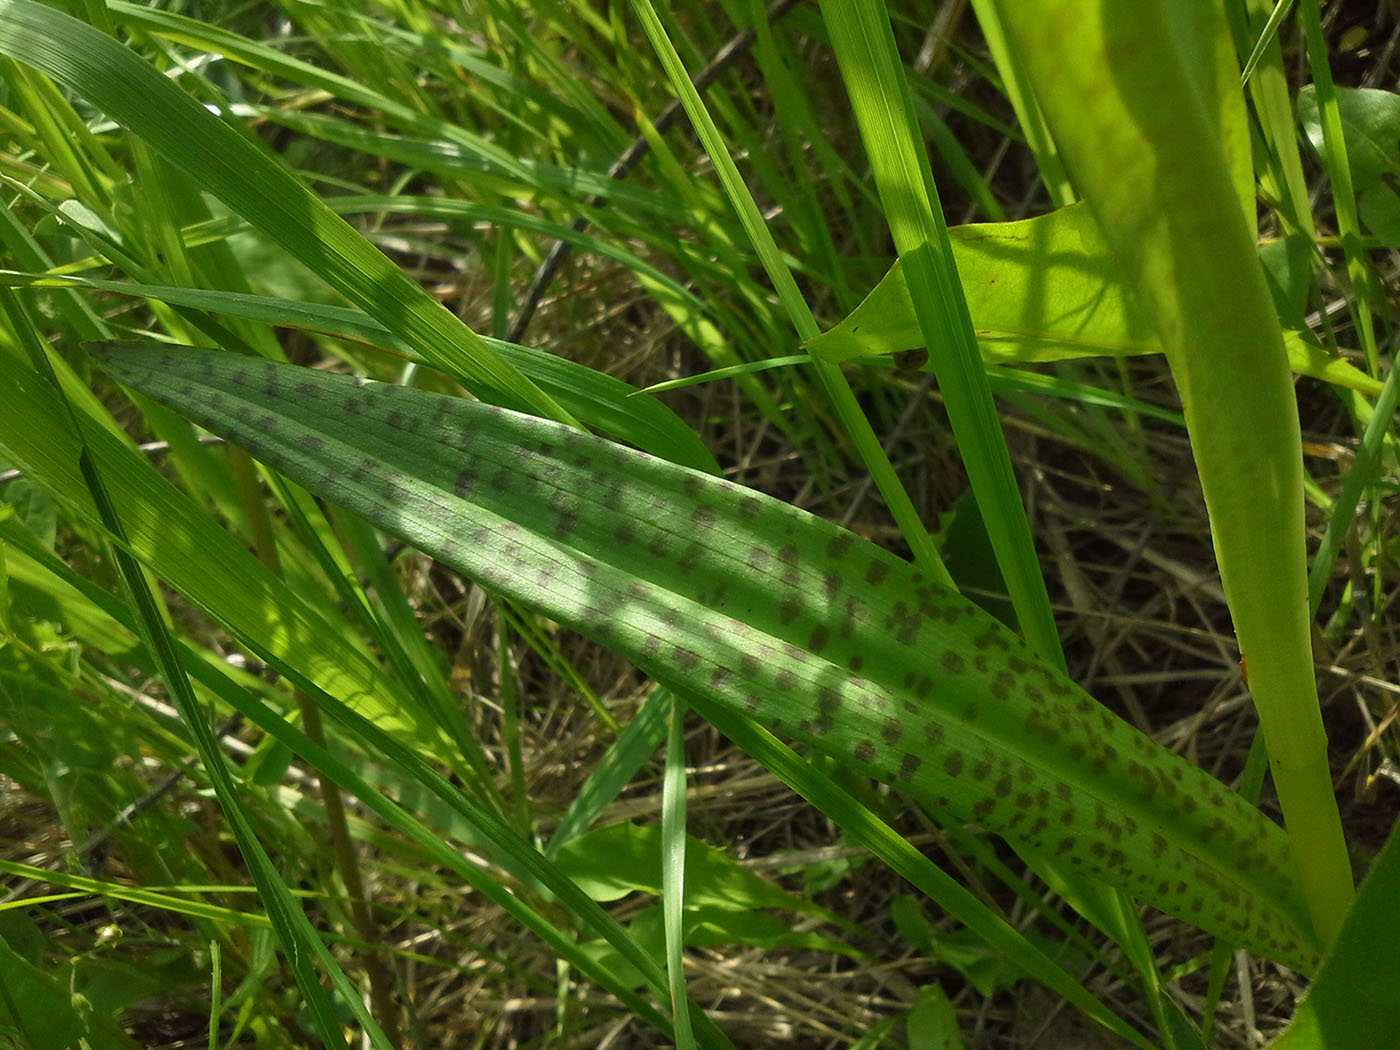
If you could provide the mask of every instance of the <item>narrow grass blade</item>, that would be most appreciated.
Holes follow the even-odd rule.
[[[906,563],[830,524],[760,494],[543,421],[481,404],[207,351],[107,345],[99,354],[113,376],[241,443],[282,472],[498,591],[628,655],[658,681],[759,720],[908,792],[954,819],[975,821],[1304,970],[1315,960],[1279,829],[1213,779],[1115,718],[974,605],[934,585]]]
[[[695,1037],[689,1021],[690,1015],[684,968],[684,911],[686,888],[686,778],[684,718],[686,707],[681,698],[672,695],[662,796],[662,901],[666,964],[678,1050],[693,1050]]]
[[[499,875],[472,864],[458,847],[443,838],[440,822],[432,829],[410,813],[406,802],[395,803],[369,785],[375,771],[351,767],[343,758],[314,743],[279,712],[238,685],[224,661],[203,659],[187,647],[176,647],[185,672],[229,706],[366,804],[401,834],[541,938],[565,960],[668,1035],[670,1024],[646,1001],[627,988],[614,985],[589,956],[580,953],[572,937],[502,883]],[[567,905],[586,930],[608,942],[650,979],[656,992],[665,994],[661,970],[606,913],[486,808],[471,800],[423,761],[421,756],[287,666],[275,665],[300,687],[313,693],[326,714],[358,738],[377,759],[397,774],[396,794],[403,800],[405,783],[420,785],[464,822],[470,833],[464,840],[498,854],[504,866],[544,888]],[[90,602],[95,613],[134,631],[134,615],[130,609],[69,569],[53,555],[28,543],[17,529],[6,528],[3,535]],[[218,911],[192,901],[185,906],[148,890],[126,887],[111,895],[201,918],[265,927],[271,925],[268,916]],[[101,891],[101,883],[67,875],[50,880],[93,892]],[[706,1047],[723,1047],[728,1044],[708,1026],[701,1032]]]
[[[905,75],[884,5],[874,0],[823,2],[822,12],[870,161],[885,215],[900,258],[954,434],[1022,631],[1040,657],[1063,668],[1063,657],[1048,596],[1002,430],[988,384],[928,160],[911,111]]]
[[[636,396],[642,392],[620,380],[576,362],[536,349],[485,337],[487,344],[582,422],[674,462],[715,473],[720,469],[706,446],[672,410],[656,398]],[[47,288],[88,288],[123,296],[144,298],[233,318],[366,343],[423,363],[431,363],[406,341],[360,309],[281,299],[241,292],[177,287],[81,277],[0,270],[0,286]]]
[[[262,901],[326,1050],[345,1045],[334,1016],[332,1001],[310,960],[315,959],[337,993],[357,1018],[375,1050],[391,1050],[385,1036],[296,900],[260,841],[206,715],[196,697],[163,614],[163,606],[148,577],[126,547],[125,529],[92,453],[80,435],[78,461],[79,470],[102,525],[116,541],[111,551],[129,602],[135,609],[134,623],[175,704]],[[14,295],[6,289],[2,298],[5,312],[32,357],[46,372],[50,384],[57,389],[58,382]],[[71,423],[78,429],[79,418],[65,402]]]
[[[735,211],[800,340],[817,336],[818,327],[789,267],[725,144],[649,0],[632,0],[636,12],[713,164]],[[942,582],[951,583],[939,555],[905,489],[843,375],[833,366],[818,362],[816,375],[844,429],[852,440],[918,562]]]
[[[506,403],[570,422],[571,418],[446,309],[334,213],[269,154],[219,120],[136,55],[101,32],[57,10],[29,0],[1,0],[0,5],[0,52],[43,72],[109,114],[383,324],[399,333],[434,365]]]

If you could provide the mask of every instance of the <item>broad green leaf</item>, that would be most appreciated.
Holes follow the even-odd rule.
[[[1400,954],[1394,948],[1400,940],[1400,914],[1395,906],[1400,899],[1400,825],[1395,825],[1359,891],[1358,896],[1290,1028],[1271,1045],[1271,1050],[1362,1050],[1391,1045],[1400,1029]]]
[[[1099,356],[1129,356],[1163,352],[1147,311],[1134,293],[1087,206],[1073,205],[1035,218],[1013,222],[968,225],[948,230],[984,361],[990,364],[1026,363]],[[919,348],[924,342],[901,265],[898,261],[849,317],[804,346],[814,357],[837,362]],[[1375,395],[1380,382],[1330,354],[1302,332],[1288,332],[1285,339],[1291,367],[1298,373]]]
[[[1160,350],[1148,317],[1133,300],[1088,208],[1075,204],[1032,219],[956,227],[949,230],[953,252],[983,356],[990,363],[1041,361],[1088,356],[1142,354]],[[848,318],[805,346],[815,356],[838,362],[872,354],[887,354],[924,345],[901,263],[897,263]]]
[[[1305,971],[1316,961],[1279,829],[1219,783],[1127,725],[1039,659],[1016,637],[960,596],[941,588],[888,552],[777,500],[544,420],[473,402],[209,351],[108,344],[98,352],[112,376],[239,443],[298,483],[350,509],[486,586],[625,654],[658,681],[721,709],[745,715],[896,786],[950,819],[975,822],[1128,890],[1150,903]]]

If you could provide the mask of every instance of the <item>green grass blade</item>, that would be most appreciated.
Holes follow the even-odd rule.
[[[667,722],[672,702],[670,690],[657,686],[625,726],[600,760],[596,763],[586,783],[576,794],[543,851],[551,858],[569,841],[586,831],[609,804],[614,801],[665,739]]]
[[[358,709],[393,732],[408,733],[432,753],[442,753],[441,739],[430,725],[421,722],[410,699],[390,681],[335,612],[286,587],[122,441],[91,429],[86,436],[125,526],[132,551],[161,578],[216,615],[253,652],[275,654],[269,659],[293,665],[325,691],[351,699]],[[52,391],[32,370],[7,362],[7,381],[0,385],[0,448],[9,461],[88,522],[96,522],[96,516],[77,466],[77,442]]]
[[[680,698],[672,695],[662,796],[662,902],[666,962],[678,1050],[694,1050],[695,1038],[691,1025],[684,964],[684,911],[686,888],[686,775],[684,717],[686,706]]]
[[[572,937],[502,883],[498,874],[474,865],[443,836],[440,825],[430,828],[365,782],[372,774],[313,743],[281,714],[232,681],[227,663],[217,659],[203,659],[187,647],[181,647],[180,658],[186,672],[214,695],[361,800],[394,828],[534,933],[580,971],[669,1035],[669,1022],[629,989],[614,984],[589,956],[579,953]],[[542,886],[570,908],[585,929],[610,943],[653,981],[655,990],[664,996],[661,972],[617,924],[488,810],[471,800],[425,763],[418,754],[300,676],[294,667],[276,665],[287,677],[314,694],[328,715],[364,742],[366,749],[401,778],[395,794],[404,798],[403,783],[421,785],[472,830],[462,841],[497,854],[502,864],[525,881]],[[135,629],[132,611],[72,571],[5,523],[2,535],[87,599],[98,615]],[[267,927],[271,921],[264,915],[233,913],[194,902],[184,903],[138,888],[122,887],[114,896],[203,918]],[[100,893],[102,884],[67,875],[51,877],[54,883]],[[727,1045],[709,1033],[704,1044],[711,1047]]]
[[[668,1035],[670,1023],[629,989],[615,985],[590,957],[579,953],[574,939],[502,883],[498,875],[474,865],[441,834],[441,823],[432,829],[365,783],[370,774],[314,743],[276,711],[231,680],[229,665],[219,659],[203,659],[187,647],[181,647],[180,659],[187,673],[211,693],[361,800],[393,827],[551,946],[558,954]],[[403,778],[396,794],[403,799],[402,782],[422,786],[472,830],[464,840],[471,846],[487,848],[501,858],[501,863],[528,883],[532,881],[568,904],[586,930],[610,943],[652,980],[656,992],[665,995],[662,974],[624,931],[532,848],[485,808],[465,796],[416,753],[287,665],[275,665],[284,675],[314,694],[326,713],[362,741],[368,751]],[[98,615],[135,630],[132,611],[29,541],[9,522],[0,523],[0,534],[84,597]],[[267,927],[271,922],[266,915],[230,913],[193,902],[186,904],[138,888],[122,887],[116,897],[205,918]],[[102,884],[67,875],[50,879],[53,883],[98,892]],[[727,1045],[709,1033],[705,1046]]]
[[[636,12],[712,162],[735,211],[800,340],[813,339],[818,333],[816,321],[802,296],[793,275],[768,228],[727,147],[662,26],[650,0],[632,0]],[[918,562],[942,582],[951,583],[937,551],[904,488],[843,375],[833,366],[818,362],[816,375],[844,428],[850,436]]]
[[[1304,1001],[1300,1005],[1289,1029],[1269,1046],[1269,1050],[1365,1050],[1389,1044],[1400,1029],[1400,954],[1392,950],[1400,934],[1400,914],[1395,907],[1400,895],[1400,826],[1392,826],[1386,844],[1381,848],[1359,890],[1357,898]]]
[[[1357,331],[1370,373],[1379,377],[1379,354],[1370,300],[1377,294],[1362,239],[1356,192],[1336,90],[1328,63],[1328,45],[1322,25],[1319,0],[1300,0],[1298,7],[1299,21],[1305,32],[1309,61],[1314,80],[1315,95],[1323,136],[1320,154],[1330,179],[1338,229],[1344,251],[1348,276],[1360,294],[1348,298],[1348,305],[1354,310]]]
[[[624,653],[658,681],[745,714],[912,794],[953,818],[977,822],[1134,892],[1158,906],[1306,970],[1314,961],[1279,830],[1220,784],[1115,718],[972,604],[936,586],[906,563],[834,526],[754,492],[544,421],[457,399],[199,350],[108,346],[100,354],[113,376],[243,444],[275,468],[503,594]]]
[[[957,442],[1022,631],[1040,656],[1063,667],[1063,655],[1043,578],[959,278],[928,160],[911,113],[903,70],[884,6],[876,0],[853,2],[823,3],[822,9],[890,227]]]
[[[654,397],[638,397],[639,391],[625,382],[565,358],[536,349],[489,338],[486,343],[574,415],[589,426],[636,445],[653,454],[693,468],[717,473],[719,468],[708,448],[672,410]],[[274,298],[242,292],[185,288],[64,275],[39,274],[0,270],[0,286],[66,289],[83,287],[124,296],[145,298],[229,317],[370,344],[419,362],[428,363],[413,347],[360,309]]]
[[[101,524],[116,541],[111,550],[129,603],[135,608],[134,625],[153,660],[194,743],[195,749],[282,947],[326,1050],[344,1046],[331,1000],[311,962],[314,957],[340,997],[358,1019],[375,1050],[392,1050],[388,1041],[277,870],[258,837],[205,712],[196,697],[163,614],[163,605],[137,559],[127,549],[125,529],[92,452],[79,434],[78,467]],[[33,334],[13,293],[5,291],[2,304],[12,325],[55,390],[59,382],[48,363],[42,344]],[[81,428],[78,416],[65,401],[64,407],[74,428]]]
[[[918,890],[1037,980],[1101,1024],[1139,1047],[1149,1047],[1148,1042],[1017,929],[890,827],[835,782],[818,774],[812,765],[762,727],[718,705],[696,700],[708,721],[772,771],[785,784],[823,812],[854,841],[862,845]]]
[[[132,52],[90,26],[32,0],[0,1],[0,52],[43,72],[109,114],[363,309],[416,348],[429,362],[507,404],[567,421],[572,419],[475,334],[287,172],[271,155],[223,123]]]

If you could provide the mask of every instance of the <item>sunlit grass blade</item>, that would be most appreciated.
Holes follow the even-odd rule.
[[[727,195],[799,339],[805,341],[818,335],[817,323],[737,167],[724,140],[701,99],[649,0],[633,0],[635,10],[714,166]],[[834,367],[820,362],[815,366],[818,380],[894,516],[917,561],[941,582],[950,582],[936,548],[843,375]]]
[[[0,52],[44,72],[108,113],[376,319],[398,333],[434,365],[481,388],[483,393],[513,405],[569,421],[568,415],[350,227],[267,153],[220,121],[129,50],[86,24],[31,0],[5,0],[0,5]]]
[[[659,400],[643,396],[627,383],[557,355],[487,337],[485,342],[584,423],[657,455],[697,469],[719,471],[712,454],[687,425]],[[147,298],[223,316],[370,344],[414,361],[426,362],[411,346],[361,310],[325,304],[287,300],[239,292],[151,285],[66,275],[25,274],[0,270],[0,286],[48,288],[89,288],[129,297]]]
[[[762,727],[720,706],[701,702],[707,719],[767,767],[789,787],[818,808],[851,837],[927,897],[1040,982],[1093,1019],[1139,1047],[1151,1045],[1040,948],[962,884],[939,867],[835,782],[817,773],[810,764]]]
[[[931,171],[909,106],[908,91],[886,11],[880,2],[843,3],[823,3],[823,13],[866,148],[888,222],[964,464],[979,505],[1022,632],[1042,658],[1063,667],[1063,657],[1046,589],[958,275]]]
[[[78,468],[99,520],[115,541],[111,549],[128,601],[137,612],[133,623],[176,706],[253,881],[326,1050],[345,1045],[337,1027],[332,999],[320,981],[323,974],[360,1024],[375,1050],[392,1050],[384,1034],[297,901],[257,835],[222,751],[185,671],[160,598],[139,563],[126,548],[126,531],[97,464],[80,432],[78,436]],[[0,301],[16,334],[62,400],[57,379],[14,294],[7,290]],[[64,402],[72,426],[81,428],[78,415]],[[320,974],[310,965],[313,957],[320,966]]]
[[[689,1022],[689,999],[686,988],[684,961],[684,911],[686,888],[686,774],[684,718],[686,707],[681,698],[672,695],[663,782],[662,809],[662,902],[664,924],[666,964],[676,1028],[677,1050],[693,1050],[695,1038]]]
[[[561,847],[592,825],[604,808],[616,798],[665,739],[667,719],[673,701],[668,689],[657,687],[632,717],[601,759],[596,763],[587,781],[577,793],[544,849],[547,856],[554,856]]]

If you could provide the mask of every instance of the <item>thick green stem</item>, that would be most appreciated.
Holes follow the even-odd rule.
[[[1328,769],[1310,650],[1299,424],[1280,328],[1221,142],[1222,113],[1233,103],[1217,76],[1219,12],[1207,5],[1117,0],[1034,0],[1013,5],[1001,0],[1005,26],[1075,179],[1151,312],[1179,388],[1209,514],[1221,575],[1267,744],[1296,867],[1318,937],[1325,944],[1336,931],[1352,896],[1353,884]]]

